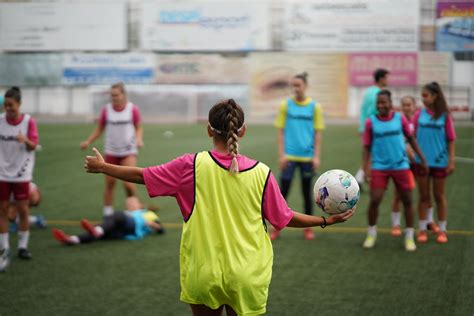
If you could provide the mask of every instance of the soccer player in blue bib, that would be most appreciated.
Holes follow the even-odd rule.
[[[358,131],[362,138],[364,133],[366,120],[373,115],[377,114],[377,96],[380,91],[388,85],[389,71],[385,69],[379,68],[374,71],[373,76],[374,80],[374,84],[366,89],[364,95],[361,106],[360,110],[359,121],[359,127]],[[364,178],[364,171],[362,166],[356,173],[355,177],[361,189],[363,188]]]
[[[377,235],[376,226],[378,214],[378,210],[390,177],[394,182],[403,205],[406,223],[405,246],[406,251],[416,251],[416,246],[414,238],[412,199],[412,191],[415,185],[412,173],[409,166],[405,143],[405,137],[426,167],[426,162],[412,134],[408,121],[401,113],[392,111],[391,91],[383,90],[377,95],[377,106],[378,114],[367,118],[364,135],[364,167],[366,177],[370,184],[370,203],[368,209],[368,234],[362,246],[367,249],[374,247]]]
[[[307,72],[293,76],[291,81],[294,97],[286,99],[281,103],[278,115],[275,121],[275,125],[278,129],[278,139],[279,163],[281,171],[280,186],[282,195],[286,199],[288,194],[295,170],[299,167],[302,180],[302,188],[304,199],[305,214],[312,215],[313,204],[311,190],[312,179],[315,172],[320,166],[321,138],[322,140],[321,132],[325,129],[321,105],[310,97],[305,95],[307,87]],[[305,228],[304,235],[307,240],[311,240],[315,237],[311,228]],[[273,230],[271,234],[272,241],[279,236],[279,230]]]
[[[414,123],[417,141],[428,162],[429,172],[425,172],[420,166],[419,168],[420,158],[416,156],[415,172],[418,182],[420,198],[419,203],[419,232],[417,238],[418,243],[424,243],[428,241],[427,231],[427,211],[429,207],[430,199],[430,179],[432,179],[433,190],[433,194],[436,204],[440,230],[437,234],[436,242],[443,244],[448,242],[446,231],[447,219],[447,200],[445,194],[446,177],[453,172],[455,167],[454,156],[455,158],[455,147],[454,143],[456,136],[452,119],[449,113],[446,100],[440,86],[437,82],[432,82],[424,86],[422,92],[422,100],[425,106],[424,108],[415,114]]]

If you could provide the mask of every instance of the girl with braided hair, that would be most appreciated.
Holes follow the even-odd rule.
[[[325,226],[345,221],[352,216],[353,210],[326,218],[307,215],[292,211],[287,205],[269,168],[264,164],[240,154],[238,142],[247,133],[242,108],[231,99],[216,104],[210,109],[207,133],[213,140],[214,150],[184,155],[163,165],[146,168],[120,166],[106,163],[99,152],[94,148],[95,156],[86,156],[85,167],[89,173],[102,173],[122,180],[145,185],[150,197],[171,196],[176,198],[184,219],[180,250],[180,267],[181,301],[190,304],[193,315],[221,315],[226,308],[227,315],[253,315],[265,313],[273,261],[273,250],[266,226],[266,220],[279,229],[289,226],[294,227]]]

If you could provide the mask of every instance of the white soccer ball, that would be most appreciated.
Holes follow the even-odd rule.
[[[164,138],[169,139],[173,138],[174,134],[172,131],[168,130],[164,132],[163,135]]]
[[[341,213],[353,208],[358,202],[360,195],[359,185],[354,177],[349,173],[343,170],[333,169],[322,174],[317,180],[314,186],[314,197],[317,205],[326,213],[331,215]]]

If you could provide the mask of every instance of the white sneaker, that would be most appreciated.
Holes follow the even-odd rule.
[[[10,254],[9,249],[4,249],[0,251],[0,272],[5,272],[10,262]]]
[[[415,242],[413,238],[405,238],[405,250],[409,252],[413,252],[416,251],[417,248]]]
[[[368,249],[373,248],[375,244],[376,240],[376,236],[373,236],[368,234],[363,244],[363,248]]]

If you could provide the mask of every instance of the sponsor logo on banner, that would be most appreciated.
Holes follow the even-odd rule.
[[[418,51],[419,15],[419,1],[409,0],[331,0],[294,0],[286,2],[285,17],[285,33],[284,43],[287,50],[300,50],[324,52],[391,51]]]
[[[232,50],[243,51],[269,49],[271,45],[270,26],[270,10],[268,2],[240,1],[227,1],[223,2],[209,1],[190,2],[164,1],[157,2],[149,0],[143,2],[143,15],[141,20],[141,45],[143,49],[182,51],[227,51]]]
[[[112,84],[120,81],[129,84],[137,84],[152,83],[154,80],[154,56],[151,54],[70,54],[65,56],[63,67],[63,82],[66,84]]]
[[[440,51],[456,51],[460,52],[465,51],[474,51],[474,1],[448,1],[440,0],[437,4],[437,17],[436,24],[437,28],[436,39],[436,48]]]
[[[389,86],[411,86],[417,84],[417,72],[418,68],[417,53],[405,52],[407,53],[353,53],[349,55],[349,70],[350,86],[369,86],[374,83],[373,72],[378,68],[384,68],[390,71],[389,82]]]

